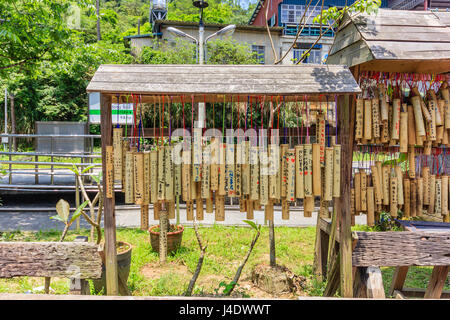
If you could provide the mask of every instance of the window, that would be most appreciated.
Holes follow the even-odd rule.
[[[274,14],[268,21],[268,26],[270,27],[274,27],[276,23],[276,15]]]
[[[309,52],[309,56],[301,63],[321,64],[321,50],[313,49]],[[307,50],[308,49],[294,49],[293,51],[294,59],[294,63],[296,63],[302,56]]]
[[[265,64],[265,46],[257,45],[252,45],[252,52],[254,53],[260,64]]]
[[[295,24],[295,25],[299,24],[304,12],[306,9],[306,5],[295,5],[281,4],[281,23],[284,24]],[[319,15],[321,11],[320,7],[313,8],[309,7],[306,13],[304,18],[306,19],[310,16],[306,24],[313,24],[313,20],[315,16]],[[324,6],[324,10],[328,9]]]

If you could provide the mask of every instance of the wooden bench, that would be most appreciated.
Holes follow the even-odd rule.
[[[39,277],[65,277],[71,280],[71,294],[89,294],[89,287],[86,279],[97,279],[101,278],[102,268],[102,260],[99,251],[99,246],[93,243],[81,242],[0,242],[0,278],[9,278],[22,276]]]
[[[432,298],[436,299],[443,298],[450,298],[450,293],[442,291],[448,275],[450,263],[450,232],[421,232],[405,231],[403,232],[353,232],[352,235],[355,243],[352,256],[354,287],[354,297],[385,298],[385,293],[379,267],[384,266],[397,267],[394,275],[389,293],[397,298],[416,297]],[[427,290],[413,289],[404,289],[403,286],[409,266],[434,266]]]

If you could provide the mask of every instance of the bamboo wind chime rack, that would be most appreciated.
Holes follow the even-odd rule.
[[[358,167],[354,174],[352,189],[352,217],[360,213],[367,213],[367,224],[371,226],[383,219],[382,212],[389,212],[392,218],[427,216],[450,223],[448,210],[449,186],[449,151],[450,107],[448,81],[447,76],[443,75],[367,72],[361,72],[359,79],[360,85],[363,91],[356,101],[355,136],[356,144],[355,148]]]
[[[333,199],[340,197],[341,146],[337,144],[336,107],[336,97],[321,95],[318,101],[308,101],[308,95],[290,97],[293,101],[287,102],[284,96],[247,96],[243,103],[238,96],[216,96],[212,103],[206,104],[209,116],[213,119],[211,127],[218,136],[209,136],[207,129],[195,127],[196,107],[196,96],[152,96],[153,103],[142,103],[142,96],[133,94],[129,96],[116,95],[113,110],[132,101],[132,122],[121,127],[119,123],[119,111],[113,121],[118,124],[113,130],[113,157],[106,158],[113,162],[106,166],[114,168],[114,181],[125,195],[125,203],[141,205],[141,228],[148,229],[148,205],[153,204],[154,219],[159,219],[159,213],[163,205],[167,208],[169,220],[176,218],[175,211],[181,199],[186,205],[186,217],[188,221],[194,219],[194,202],[196,219],[204,220],[204,201],[206,205],[206,213],[215,213],[215,221],[225,221],[225,201],[227,197],[238,199],[241,212],[246,212],[246,219],[254,219],[253,211],[264,206],[265,220],[273,220],[274,204],[281,204],[282,219],[289,219],[291,205],[302,204],[305,217],[311,217],[315,207],[315,198],[319,197],[322,216],[329,218],[328,206]],[[175,138],[172,134],[176,122],[182,130],[182,135]],[[216,127],[216,112],[220,116],[221,130]],[[153,128],[144,129],[144,123],[153,123]],[[287,121],[294,126],[288,134]],[[173,118],[176,110],[180,119]],[[315,130],[314,135],[310,134],[313,125]]]

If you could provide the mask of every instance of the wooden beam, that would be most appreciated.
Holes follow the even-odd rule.
[[[348,298],[353,297],[352,267],[352,255],[351,222],[350,199],[351,188],[350,187],[352,169],[353,141],[354,111],[354,104],[350,104],[350,99],[349,95],[342,95],[338,97],[338,127],[340,128],[339,141],[341,145],[341,161],[342,165],[341,176],[341,186],[340,193],[338,218],[340,245],[340,280],[341,296]]]
[[[107,146],[112,146],[112,128],[111,97],[103,94],[100,95],[101,111],[101,132],[102,154],[102,171],[103,181],[104,203],[105,256],[106,278],[107,295],[119,295],[118,278],[117,255],[116,246],[116,232],[115,209],[115,203],[114,192],[112,198],[108,198],[106,192],[107,188],[106,171],[106,152]]]
[[[408,288],[404,287],[401,292],[404,296],[408,298],[424,298],[426,290],[427,289],[415,288]],[[440,298],[443,299],[450,299],[450,291],[442,291]]]
[[[8,278],[20,276],[41,277],[74,277],[74,273],[79,273],[79,279],[96,279],[101,278],[101,258],[98,252],[98,245],[91,243],[57,242],[0,242],[0,278]]]
[[[442,291],[449,273],[449,267],[448,265],[446,266],[435,266],[433,269],[431,277],[424,296],[425,299],[437,299],[441,298]]]
[[[400,267],[396,267],[390,287],[389,292],[389,296],[393,296],[395,291],[401,291],[403,288],[409,268],[408,266],[398,266]]]

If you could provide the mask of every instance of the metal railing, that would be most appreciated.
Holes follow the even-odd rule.
[[[84,135],[58,134],[0,134],[2,141],[5,136],[8,139],[7,144],[3,143],[0,153],[0,167],[5,172],[8,177],[8,183],[0,182],[0,188],[27,188],[51,186],[56,186],[54,176],[73,176],[74,178],[72,186],[76,186],[75,175],[70,169],[74,165],[83,169],[89,166],[101,167],[101,163],[94,163],[94,159],[101,159],[101,152],[94,152],[94,139],[100,139],[101,135],[92,135],[88,134]],[[21,152],[13,150],[13,139],[32,139],[43,138],[50,139],[51,143],[51,152]],[[59,139],[67,139],[74,138],[74,139],[85,138],[85,144],[88,147],[82,152],[52,152],[54,144]],[[21,184],[13,184],[13,175],[34,175],[34,184],[29,183]],[[50,184],[39,184],[39,176],[50,176]],[[93,172],[92,167],[88,172],[82,174],[84,180]],[[65,158],[68,160],[63,162],[55,161],[55,158]],[[45,161],[40,161],[39,157],[46,157]],[[68,159],[80,159],[80,161],[75,162]],[[32,166],[32,168],[28,168],[24,166]],[[57,187],[65,187],[63,184]],[[47,160],[50,156],[50,161]]]

